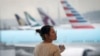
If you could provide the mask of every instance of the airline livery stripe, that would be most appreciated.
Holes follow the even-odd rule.
[[[74,16],[82,16],[79,14],[75,14],[73,13]]]
[[[90,23],[86,22],[77,22],[73,23],[70,24],[74,25],[90,25]]]
[[[63,6],[64,10],[71,10],[71,12],[78,13],[76,12],[75,12],[73,8],[68,8],[70,7]]]
[[[82,16],[79,14],[75,14],[66,12],[66,16],[70,17],[73,16]]]
[[[82,17],[78,18],[80,17],[75,17],[78,19],[84,19]]]
[[[85,20],[84,19],[76,10],[72,7],[71,6],[67,1],[63,0],[61,0],[61,4],[63,5],[63,9],[65,10],[66,16],[67,16],[69,21],[71,24],[73,28],[95,28],[92,26]]]
[[[69,17],[74,16],[73,14],[67,14],[65,15]]]
[[[74,8],[70,8],[73,13],[78,13]],[[68,8],[69,8],[69,7],[68,6]]]
[[[61,1],[62,4],[67,2],[65,1]]]
[[[95,28],[92,26],[71,26],[74,28]]]
[[[82,20],[78,21],[80,20],[68,20],[72,23],[79,22],[88,22],[84,20]]]
[[[69,10],[69,8],[68,7],[64,7],[63,6],[64,10]]]

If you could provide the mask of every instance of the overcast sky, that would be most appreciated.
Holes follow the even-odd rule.
[[[51,17],[52,15],[52,18],[57,18],[58,16],[58,6],[60,9],[59,8],[61,18],[64,17],[66,17],[63,8],[62,10],[62,5],[60,4],[60,0],[0,0],[0,19],[10,19],[15,18],[14,15],[15,13],[19,14],[22,18],[26,18],[25,17],[23,13],[25,11],[26,11],[32,15],[34,17],[39,19],[40,17],[40,15],[38,13],[37,8],[40,7],[44,9]],[[92,11],[100,10],[100,6],[99,8],[100,3],[99,5],[100,0],[68,0],[69,3],[78,11],[79,11],[79,13],[83,14],[84,13]]]

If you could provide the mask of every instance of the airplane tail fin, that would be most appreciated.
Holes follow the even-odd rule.
[[[29,13],[25,12],[24,13],[26,17],[26,19],[29,25],[34,26],[40,26],[40,25]]]
[[[79,28],[82,29],[86,28],[87,29],[93,29],[95,27],[93,26],[86,20],[73,8],[71,6],[66,0],[61,0],[61,4],[63,5],[63,9],[65,10],[66,16],[67,16],[70,23],[71,23],[73,29],[74,28],[79,29]]]
[[[44,11],[40,8],[38,8],[38,11],[40,15],[43,20],[43,23],[46,25],[55,25],[55,23]]]
[[[28,24],[22,19],[21,18],[18,14],[15,14],[15,16],[19,25],[22,26],[24,26]]]

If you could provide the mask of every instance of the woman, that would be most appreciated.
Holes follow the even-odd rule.
[[[36,32],[38,32],[42,38],[43,42],[36,46],[34,52],[34,56],[61,56],[60,52],[61,54],[62,50],[63,52],[65,48],[64,46],[59,46],[59,47],[55,45],[52,43],[54,39],[55,41],[57,38],[56,33],[53,28],[53,27],[49,25],[45,25],[47,26],[43,26],[41,29],[37,29]]]

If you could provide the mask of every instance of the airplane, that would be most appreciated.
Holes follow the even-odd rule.
[[[43,9],[39,7],[40,8],[37,8],[38,11],[41,17],[44,24],[45,25],[50,25],[54,26],[55,30],[57,28],[68,29],[72,29],[71,25],[69,24],[61,24],[61,22],[58,26],[56,22],[55,24],[55,22],[47,13],[43,11]]]
[[[42,21],[43,21],[44,25],[48,25],[48,24],[54,26],[55,28],[58,28],[58,27],[63,29],[64,28],[64,29],[93,29],[93,28],[99,28],[99,26],[98,25],[100,25],[100,24],[93,24],[91,25],[86,20],[85,21],[78,21],[76,20],[77,22],[74,21],[74,22],[70,21],[71,24],[60,24],[60,25],[56,25],[56,23],[52,20],[52,18],[48,15],[41,8],[38,8],[38,11],[42,19]],[[20,30],[25,30],[26,29],[26,30],[36,29],[42,27],[43,25],[40,24],[28,13],[27,12],[24,12],[27,22],[26,22],[21,17],[20,18],[18,14],[15,14],[15,17],[16,17],[18,23],[19,23],[19,26],[18,27],[12,27],[11,29],[20,29]],[[79,16],[76,15],[76,16],[73,17],[72,16],[67,18],[74,18],[75,19],[75,17],[82,18],[81,15]],[[84,27],[86,25],[86,26],[91,26],[91,27]],[[74,27],[77,24],[77,26],[76,27]],[[79,27],[79,26],[82,26],[82,27]],[[84,18],[82,20],[84,20]],[[78,24],[80,24],[78,25]],[[78,27],[77,26],[78,26]],[[92,28],[91,28],[92,27]]]
[[[45,24],[42,25],[37,22],[28,12],[24,12],[26,18],[26,22],[17,14],[15,14],[15,16],[19,25],[18,27],[12,27],[11,29],[25,30],[28,30],[37,29],[43,26],[44,25],[51,25],[55,27],[56,28],[60,27],[58,28],[64,28],[71,29],[71,26],[69,24],[65,24],[67,25],[66,27],[63,23],[63,25],[55,25],[57,24],[53,21],[55,20],[51,20],[53,19],[48,15],[40,8],[38,8],[38,11],[41,17],[42,17],[42,22]]]
[[[14,27],[10,28],[12,29],[14,29],[17,30],[15,29],[22,30],[31,30],[37,28],[40,28],[41,24],[36,21],[29,13],[25,11],[24,14],[26,18],[26,21],[25,21],[17,14],[15,14],[15,16],[19,25],[20,26]],[[34,27],[35,27],[36,28],[34,28]]]
[[[77,29],[94,29],[95,27],[90,24],[86,19],[83,18],[85,17],[83,17],[70,5],[67,0],[61,0],[61,5],[62,3],[63,8],[68,19],[72,26],[72,28]]]
[[[17,14],[15,14],[15,16],[19,25],[22,26],[29,25],[22,19],[21,18],[18,14]]]
[[[45,13],[42,9],[43,8],[37,8],[38,11],[41,17],[44,24],[45,25],[54,25],[52,26],[56,25],[56,24],[50,16]],[[50,22],[49,23],[49,21],[50,21]]]
[[[66,48],[66,50],[62,53],[60,54],[63,56],[75,56],[73,55],[80,56],[85,56],[89,53],[91,52],[95,52],[97,49],[97,48],[91,45],[87,44],[86,45],[81,42],[80,41],[81,40],[87,40],[85,41],[90,40],[94,40],[94,38],[97,39],[100,35],[97,34],[97,35],[93,33],[97,33],[96,31],[97,31],[100,32],[97,30],[95,31],[95,29],[91,30],[93,29],[87,30],[77,30],[79,31],[78,33],[76,29],[69,30],[65,29],[56,28],[58,36],[57,34],[58,38],[58,40],[54,42],[57,43],[61,44],[65,43],[67,44],[64,44]],[[17,47],[21,47],[18,51],[17,49],[17,53],[21,54],[22,55],[30,55],[32,54],[27,52],[22,48],[27,48],[25,47],[30,48],[36,47],[35,46],[37,43],[42,41],[39,36],[34,30],[32,30],[34,31],[30,30],[26,31],[28,30],[22,31],[18,30],[17,32],[12,31],[7,33],[7,30],[5,33],[5,30],[2,34],[2,37],[5,37],[1,39],[3,40],[1,41],[7,42],[7,41]],[[78,43],[77,41],[79,41],[80,43],[81,44],[76,44],[75,46],[71,43],[70,42],[71,40],[74,44],[75,42]],[[90,32],[88,33],[93,35],[91,36],[89,37],[91,38],[87,38],[89,35],[86,33],[83,32]],[[4,40],[7,39],[7,38],[9,35],[9,40]],[[15,40],[13,40],[13,37],[16,36]],[[69,43],[73,45],[71,46],[72,45],[67,45]],[[98,36],[98,37],[94,37],[94,36]],[[24,38],[25,39],[22,38],[23,36]],[[32,44],[28,44],[31,43],[32,42]],[[13,32],[13,36],[12,34]],[[61,43],[62,42],[64,43]],[[16,44],[17,43],[19,44]]]
[[[17,32],[11,31],[11,32],[8,31],[8,32],[7,31],[4,31],[4,32],[2,31],[3,33],[2,33],[2,37],[5,37],[1,39],[5,42],[8,40],[10,43],[14,44],[14,46],[23,47],[24,46],[24,47],[30,47],[29,45],[27,45],[25,46],[25,44],[23,45],[21,44],[21,45],[17,45],[13,43],[19,41],[19,42],[22,41],[23,43],[25,41],[27,42],[27,41],[30,41],[31,42],[31,41],[34,41],[35,43],[39,41],[40,42],[41,40],[40,40],[39,35],[35,33],[35,32],[30,30],[30,31],[17,31]],[[81,40],[84,40],[85,39],[85,40],[94,40],[94,39],[98,39],[98,37],[94,37],[94,36],[100,36],[100,35],[97,34],[97,35],[95,33],[98,33],[96,31],[98,31],[98,30],[95,31],[93,30],[93,31],[90,31],[90,33],[89,34],[94,34],[91,37],[87,38],[89,35],[84,36],[84,34],[82,34],[83,31],[85,31],[84,29],[83,31],[78,30],[79,32],[76,31],[76,29],[68,30],[67,29],[59,29],[59,28],[57,28],[57,33],[60,38],[59,37],[57,42],[59,43],[63,41],[64,43],[69,43],[70,41],[73,41],[73,44],[75,42],[77,43],[77,41],[76,41],[77,39],[80,40],[81,39]],[[64,56],[64,54],[65,54],[65,56],[67,56],[69,55],[72,56],[72,55],[75,56],[76,55],[76,56],[79,56],[80,55],[80,56],[87,56],[84,53],[88,53],[88,52],[91,52],[92,49],[94,51],[97,48],[90,45],[87,45],[88,46],[82,47],[82,46],[80,46],[80,44],[84,44],[81,41],[80,44],[78,44],[78,47],[77,46],[71,46],[71,47],[69,47],[66,45],[66,51],[67,51],[67,55],[65,53],[66,53],[66,52],[62,53],[62,56]],[[80,35],[79,33],[81,33],[82,34],[82,37],[80,38],[79,34]],[[18,38],[15,38],[15,40],[14,41],[12,41],[14,37],[18,37]],[[27,24],[20,23],[21,25],[27,25]],[[18,50],[18,52],[25,52],[23,50],[20,51]],[[34,47],[31,43],[30,45],[32,45],[31,47]],[[89,32],[89,31],[86,31],[86,32]],[[74,35],[74,32],[76,35]],[[20,21],[19,19],[18,21]],[[31,23],[30,25],[32,25]],[[32,28],[31,26],[30,28]],[[25,33],[23,34],[23,32]],[[22,38],[23,36],[24,38]],[[5,39],[7,39],[6,41]],[[8,39],[7,38],[8,37]],[[27,38],[27,37],[29,37]],[[4,39],[4,38],[6,38]],[[89,39],[89,38],[91,38]],[[20,39],[18,40],[18,39]],[[24,39],[22,40],[22,39]],[[69,40],[71,40],[69,41]],[[26,26],[27,27],[27,26]],[[76,28],[76,27],[75,27]],[[29,28],[28,29],[29,29]],[[100,32],[100,31],[99,31]],[[9,34],[8,33],[9,33]],[[78,33],[78,34],[77,34]],[[85,33],[86,34],[86,33]],[[70,36],[69,36],[70,35]],[[78,36],[79,36],[79,37]],[[93,38],[92,37],[93,37]],[[22,39],[21,39],[22,38]],[[11,41],[11,42],[10,42]]]
[[[57,45],[64,44],[66,48],[64,52],[63,51],[62,56],[67,56],[65,55],[70,56],[74,56],[74,55],[78,56],[82,56],[87,55],[86,53],[94,52],[98,50],[100,50],[100,42],[99,44],[100,39],[99,41],[100,33],[99,35],[100,30],[98,29],[83,29],[85,30],[81,29],[80,30],[78,29],[69,29],[71,30],[65,29],[60,29],[58,28],[56,29],[57,33],[57,40],[53,42]],[[1,31],[1,35],[2,33],[1,38],[2,36],[1,40],[2,39],[1,41],[8,44],[13,45],[16,47],[21,47],[20,49],[26,48],[26,47],[30,49],[30,48],[34,47],[33,48],[38,44],[42,42],[42,40],[38,33],[35,32],[35,30],[26,30],[22,31],[18,30],[14,31],[11,30],[7,31]],[[17,51],[22,53],[24,52],[22,51]]]
[[[40,26],[40,25],[29,13],[25,12],[24,13],[26,17],[26,19],[29,25],[33,26],[32,27],[36,26]],[[32,21],[32,22],[31,23],[31,21]]]

